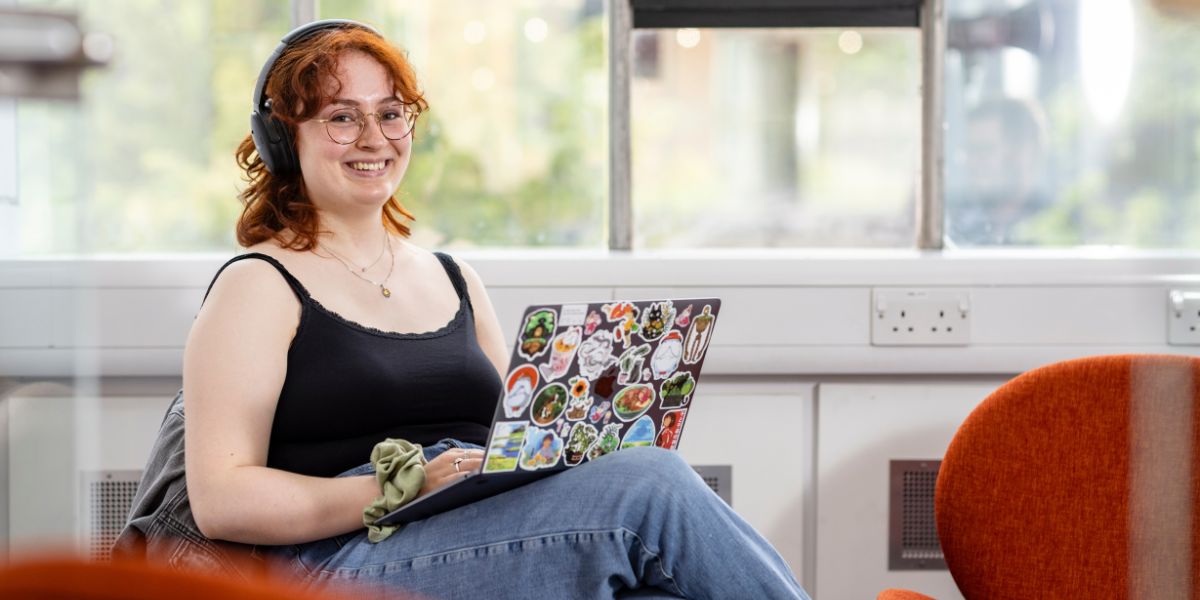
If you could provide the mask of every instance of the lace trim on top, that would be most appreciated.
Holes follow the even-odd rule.
[[[425,332],[411,333],[388,331],[365,325],[349,319],[326,307],[316,300],[302,283],[274,258],[260,253],[247,253],[234,259],[263,258],[283,274],[287,280],[295,286],[294,291],[298,291],[303,308],[311,307],[335,321],[347,327],[367,334],[396,339],[428,339],[448,335],[460,327],[465,320],[467,299],[465,290],[461,290],[445,261],[450,259],[442,259],[439,253],[435,252],[459,298],[458,310],[448,323],[435,330]],[[300,338],[300,330],[303,326],[303,315],[297,332],[296,339]]]
[[[465,318],[465,301],[460,296],[458,310],[447,324],[435,330],[417,333],[410,333],[387,331],[361,324],[346,318],[322,305],[305,290],[306,301],[320,312],[328,316],[333,320],[348,327],[368,334],[397,339],[426,339],[440,337],[451,333],[461,326]]]

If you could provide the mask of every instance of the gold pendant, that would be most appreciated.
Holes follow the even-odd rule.
[[[391,294],[391,292],[388,288],[381,285],[380,287],[382,295],[386,298],[390,298]]]

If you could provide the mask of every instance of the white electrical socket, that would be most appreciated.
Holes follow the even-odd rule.
[[[916,289],[874,288],[872,294],[871,319],[872,345],[883,346],[961,346],[970,344],[970,297],[968,291],[947,289],[931,290]]]
[[[1200,291],[1192,290],[1170,290],[1168,296],[1168,343],[1172,345],[1200,345]]]

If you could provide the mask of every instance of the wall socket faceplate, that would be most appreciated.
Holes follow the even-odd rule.
[[[1200,290],[1170,290],[1168,294],[1168,343],[1172,345],[1200,345]]]
[[[970,295],[966,290],[946,289],[920,289],[876,288],[872,290],[871,323],[871,345],[884,346],[961,346],[970,344]]]

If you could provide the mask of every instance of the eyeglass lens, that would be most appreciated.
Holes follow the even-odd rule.
[[[368,115],[353,107],[339,108],[326,121],[326,129],[331,139],[340,144],[350,144],[358,140],[365,128]],[[412,130],[413,120],[410,114],[403,105],[396,105],[382,108],[378,111],[370,114],[375,116],[383,134],[387,139],[394,140],[402,139]]]

